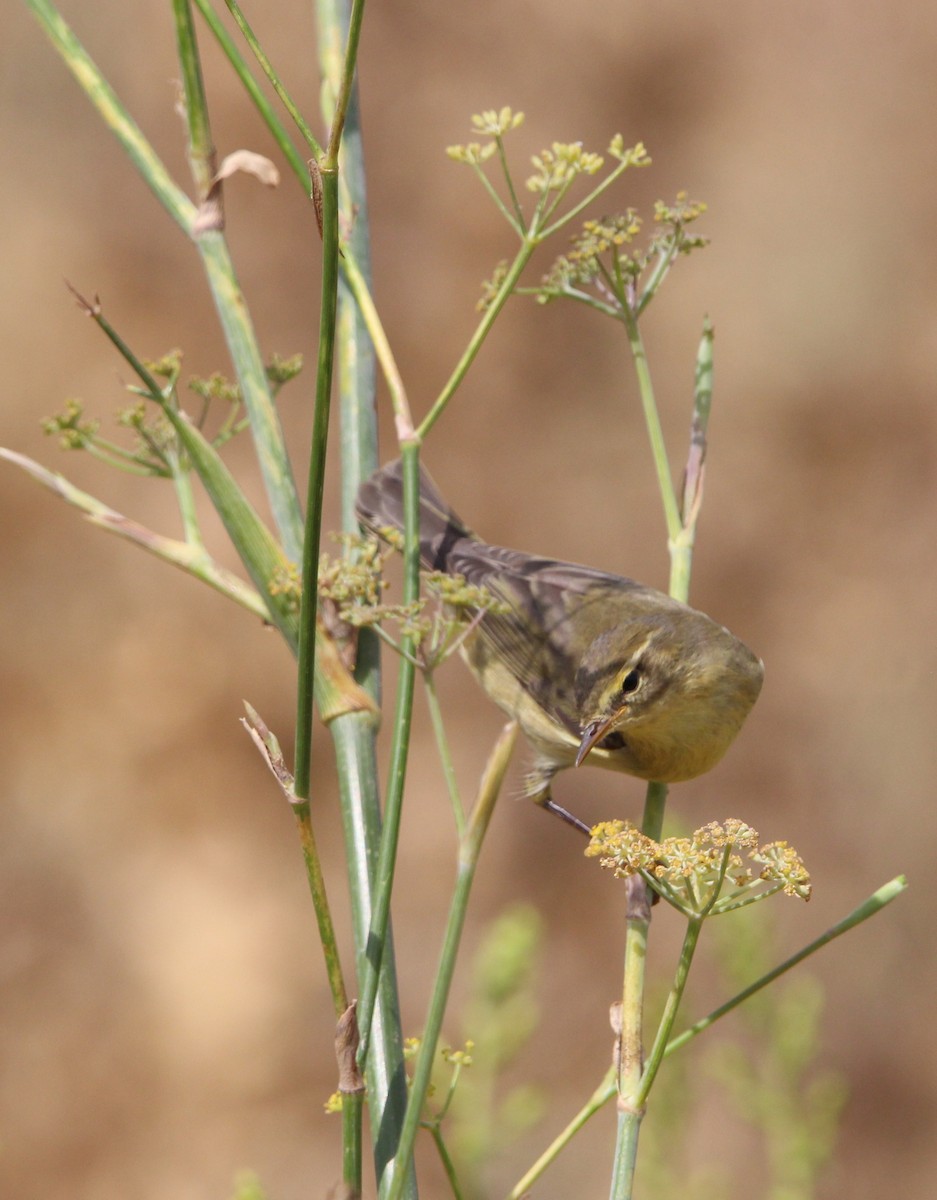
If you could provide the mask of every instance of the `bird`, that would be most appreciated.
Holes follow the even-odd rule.
[[[444,499],[427,471],[420,466],[419,557],[425,570],[444,572],[486,589],[498,604],[475,614],[460,652],[488,697],[518,723],[534,754],[525,782],[525,793],[533,801],[587,834],[590,828],[552,798],[553,778],[561,770],[589,763],[647,780],[670,784],[695,778],[717,765],[733,741],[761,692],[764,664],[741,640],[708,616],[644,584],[591,567],[490,544],[474,534]],[[367,531],[388,541],[388,530],[403,531],[403,473],[399,458],[380,468],[360,485],[355,503],[358,520]]]

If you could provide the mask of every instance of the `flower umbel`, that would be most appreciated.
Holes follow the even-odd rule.
[[[381,576],[383,564],[394,548],[382,549],[376,539],[344,534],[337,537],[355,552],[351,557],[333,561],[324,555],[319,564],[319,595],[332,606],[337,621],[346,627],[370,627],[394,650],[401,652],[400,639],[408,635],[416,640],[415,663],[420,670],[432,671],[458,648],[485,611],[506,612],[506,606],[495,600],[487,588],[468,584],[463,577],[440,572],[421,572],[426,596],[410,604],[389,604],[380,602],[385,584]],[[388,530],[386,540],[399,549],[400,532]],[[388,625],[397,625],[397,638],[388,631]]]
[[[626,310],[640,312],[651,299],[676,258],[706,245],[706,238],[686,231],[688,226],[707,211],[704,203],[691,201],[685,192],[679,192],[673,205],[657,200],[654,211],[655,232],[644,245],[626,251],[642,229],[642,221],[634,209],[598,220],[586,220],[567,253],[557,258],[535,293],[541,304],[562,296],[586,302],[614,316]]]
[[[581,143],[564,143],[554,142],[551,147],[532,157],[535,173],[526,180],[526,186],[529,191],[537,193],[565,190],[574,179],[581,174],[594,175],[601,169],[604,161],[600,155],[584,150]]]
[[[740,820],[731,818],[722,823],[713,822],[698,829],[689,837],[670,837],[658,843],[649,838],[628,821],[605,822],[594,827],[586,856],[600,858],[600,864],[620,877],[639,874],[656,893],[691,918],[731,911],[780,891],[807,900],[811,890],[808,872],[798,854],[785,842],[773,842],[759,847],[757,832]],[[757,873],[745,861],[761,866]]]

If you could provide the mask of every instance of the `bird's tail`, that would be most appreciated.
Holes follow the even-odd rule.
[[[424,567],[431,570],[445,570],[449,551],[457,540],[476,537],[443,499],[431,477],[421,466],[419,497],[420,555]],[[363,526],[380,537],[388,527],[402,532],[404,526],[402,462],[398,459],[380,468],[360,486],[356,501],[356,515]]]

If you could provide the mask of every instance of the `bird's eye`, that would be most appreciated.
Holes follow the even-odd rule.
[[[622,695],[628,695],[634,693],[637,689],[639,685],[641,677],[639,670],[633,667],[624,677],[622,681],[620,690]]]

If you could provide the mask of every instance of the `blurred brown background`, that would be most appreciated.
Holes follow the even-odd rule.
[[[937,1167],[932,863],[935,843],[935,600],[937,269],[934,228],[937,8],[920,4],[546,3],[485,6],[376,5],[366,18],[361,73],[378,298],[417,412],[424,412],[471,333],[479,284],[512,243],[468,171],[446,160],[443,147],[467,139],[470,113],[507,103],[527,113],[515,162],[556,138],[603,149],[613,132],[647,143],[655,164],[620,187],[615,201],[643,207],[684,187],[710,204],[711,249],[681,265],[645,323],[675,471],[683,462],[694,352],[704,311],[716,324],[717,391],[692,597],[765,657],[766,689],[744,733],[717,772],[673,790],[671,809],[691,823],[735,813],[801,849],[816,877],[812,904],[781,907],[778,954],[792,952],[901,870],[913,888],[888,912],[812,961],[829,994],[823,1064],[845,1073],[852,1092],[826,1197],[930,1196]],[[293,667],[274,636],[203,588],[98,531],[6,464],[2,469],[2,802],[0,823],[0,1190],[9,1195],[194,1200],[228,1196],[236,1169],[255,1167],[274,1197],[323,1196],[338,1175],[337,1126],[320,1109],[333,1084],[330,1010],[292,821],[237,722],[244,696],[284,735],[292,722]],[[62,278],[103,297],[109,315],[143,356],[183,346],[189,373],[228,368],[195,255],[140,183],[24,9],[6,17],[2,69],[3,443],[40,458],[125,513],[168,533],[179,529],[169,488],[116,475],[41,438],[38,421],[75,395],[103,419],[120,404],[126,371],[65,293]],[[582,310],[513,300],[427,449],[425,460],[470,522],[492,540],[600,565],[661,585],[667,580],[664,532],[629,363],[619,331]],[[606,1006],[618,989],[622,938],[619,891],[585,861],[567,830],[518,801],[519,764],[483,855],[467,945],[504,905],[530,899],[546,920],[544,1018],[522,1069],[551,1094],[550,1118],[496,1172],[492,1195],[503,1191],[591,1090],[608,1061]],[[313,353],[318,250],[307,204],[290,179],[275,193],[238,179],[227,189],[230,242],[266,351]],[[395,913],[407,1030],[419,1030],[452,874],[453,837],[421,700]],[[179,179],[185,179],[168,5],[66,4],[65,13]],[[308,113],[318,93],[308,6],[257,0],[250,16]],[[459,773],[469,793],[500,720],[457,663],[444,678]],[[606,1194],[612,1117],[604,1113],[534,1194],[545,1197]],[[219,149],[270,145],[204,37]],[[640,785],[588,770],[561,779],[562,798],[589,818],[640,812]],[[737,1165],[738,1193],[761,1194],[764,1165],[741,1154],[731,1127],[704,1111],[693,1120],[699,1147]],[[340,921],[345,914],[332,770],[322,741],[320,829]],[[284,419],[302,472],[312,372],[283,395]],[[229,461],[255,478],[247,442],[231,447]],[[693,1012],[709,1008],[704,969]]]

